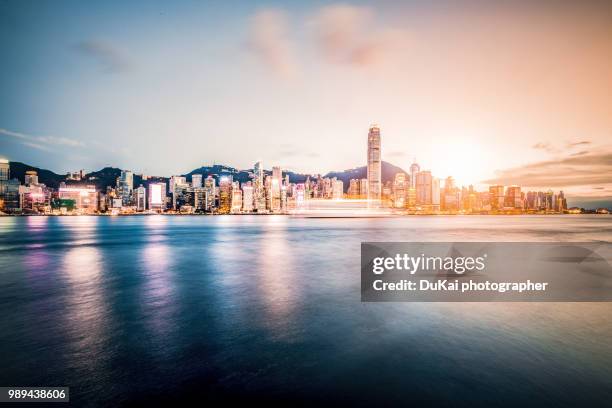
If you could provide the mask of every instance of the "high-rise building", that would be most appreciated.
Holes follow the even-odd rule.
[[[176,210],[180,208],[182,199],[181,196],[183,193],[189,186],[186,180],[186,177],[182,176],[171,176],[169,183],[170,192],[172,195],[172,208]]]
[[[204,181],[205,197],[205,203],[204,210],[207,212],[213,212],[215,208],[216,196],[216,190],[215,181],[212,176],[208,176]]]
[[[489,187],[489,200],[490,206],[493,211],[499,210],[503,208],[505,199],[504,194],[504,185],[493,185]]]
[[[174,195],[177,184],[178,185],[185,185],[187,184],[186,177],[182,176],[171,176],[170,180],[169,181],[169,192]]]
[[[431,210],[434,211],[439,211],[440,209],[440,179],[433,176],[432,181],[432,188],[431,186],[432,191],[431,196],[432,194],[432,200],[431,204],[432,204]]]
[[[402,172],[395,174],[393,189],[393,204],[395,208],[405,208],[406,204],[407,183],[406,174]]]
[[[150,183],[148,186],[149,193],[148,196],[148,209],[155,211],[164,211],[166,208],[166,183],[162,182],[156,183]]]
[[[30,170],[25,172],[25,182],[24,184],[28,186],[31,185],[37,185],[38,183],[38,176],[36,171]]]
[[[506,194],[504,198],[504,207],[515,208],[513,209],[518,209],[522,208],[522,204],[521,189],[519,186],[509,186],[506,190]]]
[[[218,210],[219,214],[230,214],[232,207],[232,176],[225,175],[220,177],[219,184],[219,208]]]
[[[414,189],[416,189],[416,176],[419,171],[420,173],[420,166],[414,161],[410,167],[410,187]]]
[[[8,181],[10,177],[10,165],[8,160],[4,159],[0,159],[0,181]]]
[[[249,184],[242,184],[242,212],[252,212],[254,208],[254,189],[253,185]]]
[[[359,182],[359,198],[364,199],[366,199],[368,194],[368,183],[367,179],[360,179]]]
[[[202,187],[202,183],[203,175],[201,174],[193,174],[192,177],[192,183],[191,183],[193,188],[198,188]]]
[[[260,213],[266,212],[266,201],[265,180],[263,167],[261,162],[259,161],[254,164],[253,173],[253,192],[254,210]]]
[[[129,170],[122,170],[120,175],[117,181],[117,192],[119,197],[122,201],[122,206],[128,206],[132,204],[133,184],[133,172]]]
[[[140,185],[135,191],[134,196],[135,194],[135,202],[137,211],[144,211],[146,208],[146,190],[144,186]]]
[[[428,206],[432,205],[432,176],[430,171],[421,171],[417,173],[415,178],[416,182],[416,204],[422,206]]]
[[[98,194],[96,191],[95,186],[70,186],[68,187],[64,186],[59,188],[58,193],[58,198],[61,200],[68,200],[73,201],[74,207],[76,209],[80,212],[87,213],[95,213],[98,209]]]
[[[339,180],[334,177],[332,181],[332,199],[342,199],[343,197],[343,184],[342,180]]]
[[[243,200],[242,196],[242,192],[238,181],[236,181],[232,183],[232,190],[231,209],[231,213],[240,213],[242,209]]]
[[[357,179],[350,179],[349,183],[349,187],[347,193],[348,197],[351,198],[358,198],[359,194],[359,180]]]
[[[377,125],[372,125],[369,130],[368,135],[367,164],[368,196],[367,196],[369,200],[380,200],[382,191],[382,182],[381,145],[381,139],[380,130]]]

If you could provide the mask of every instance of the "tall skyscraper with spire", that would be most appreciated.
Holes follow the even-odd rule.
[[[381,139],[379,125],[372,125],[369,130],[368,136],[367,169],[368,191],[368,200],[381,200],[382,183],[381,178],[382,173],[381,160]]]

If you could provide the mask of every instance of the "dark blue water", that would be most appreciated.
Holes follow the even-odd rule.
[[[308,403],[375,405],[398,405],[433,403],[449,406],[610,406],[612,399],[612,303],[365,304],[360,302],[360,241],[612,241],[612,217],[598,216],[492,217],[410,217],[386,219],[298,219],[280,216],[145,216],[135,217],[0,217],[0,385],[70,386],[73,405],[144,405],[194,397],[211,403],[223,400],[283,402],[298,398]]]

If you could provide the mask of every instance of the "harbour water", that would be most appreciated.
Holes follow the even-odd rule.
[[[347,403],[358,405],[436,403],[448,406],[609,406],[612,399],[612,303],[360,303],[360,242],[373,241],[612,241],[612,216],[422,216],[362,219],[311,219],[271,216],[0,217],[0,386],[69,386],[71,401],[78,406],[142,405],[180,399],[284,402],[298,398],[307,403]]]

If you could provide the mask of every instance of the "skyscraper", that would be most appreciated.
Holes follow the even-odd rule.
[[[395,208],[402,208],[406,206],[406,199],[407,195],[406,194],[407,190],[406,181],[406,174],[402,172],[395,174],[393,189],[393,200]]]
[[[502,209],[504,205],[504,186],[500,185],[490,185],[489,188],[489,197],[490,207],[493,211]]]
[[[135,202],[137,209],[137,211],[144,211],[146,208],[146,190],[144,186],[140,185],[134,192],[135,198]]]
[[[253,194],[254,208],[258,213],[262,213],[266,212],[266,199],[264,181],[264,172],[262,164],[259,160],[258,162],[254,164],[253,173],[253,183],[254,187]]]
[[[420,166],[414,161],[412,165],[410,167],[410,187],[414,189],[416,189],[416,176],[417,174],[420,170]]]
[[[4,159],[0,159],[0,181],[7,181],[9,180],[10,172],[10,165],[8,160]]]
[[[194,188],[198,188],[202,187],[202,183],[203,175],[201,174],[193,174],[192,177],[192,187]]]
[[[157,183],[150,183],[148,186],[148,190],[149,194],[148,199],[148,206],[150,210],[159,211],[165,211],[166,207],[166,182],[159,182]]]
[[[129,170],[122,170],[120,176],[117,181],[117,187],[118,193],[122,201],[122,206],[128,206],[132,204],[133,184],[133,172]]]
[[[381,198],[382,185],[381,178],[382,171],[381,164],[381,141],[380,130],[377,125],[372,125],[369,130],[368,137],[367,166],[368,192],[368,200],[380,200]]]
[[[30,170],[31,171],[26,171],[25,176],[25,185],[34,185],[38,184],[38,176],[36,171]]]
[[[222,175],[219,180],[219,208],[218,210],[219,214],[230,214],[232,207],[232,185],[233,183],[232,176]]]
[[[421,171],[416,174],[416,199],[417,205],[426,206],[432,206],[432,182],[433,184],[432,176],[430,171]]]

